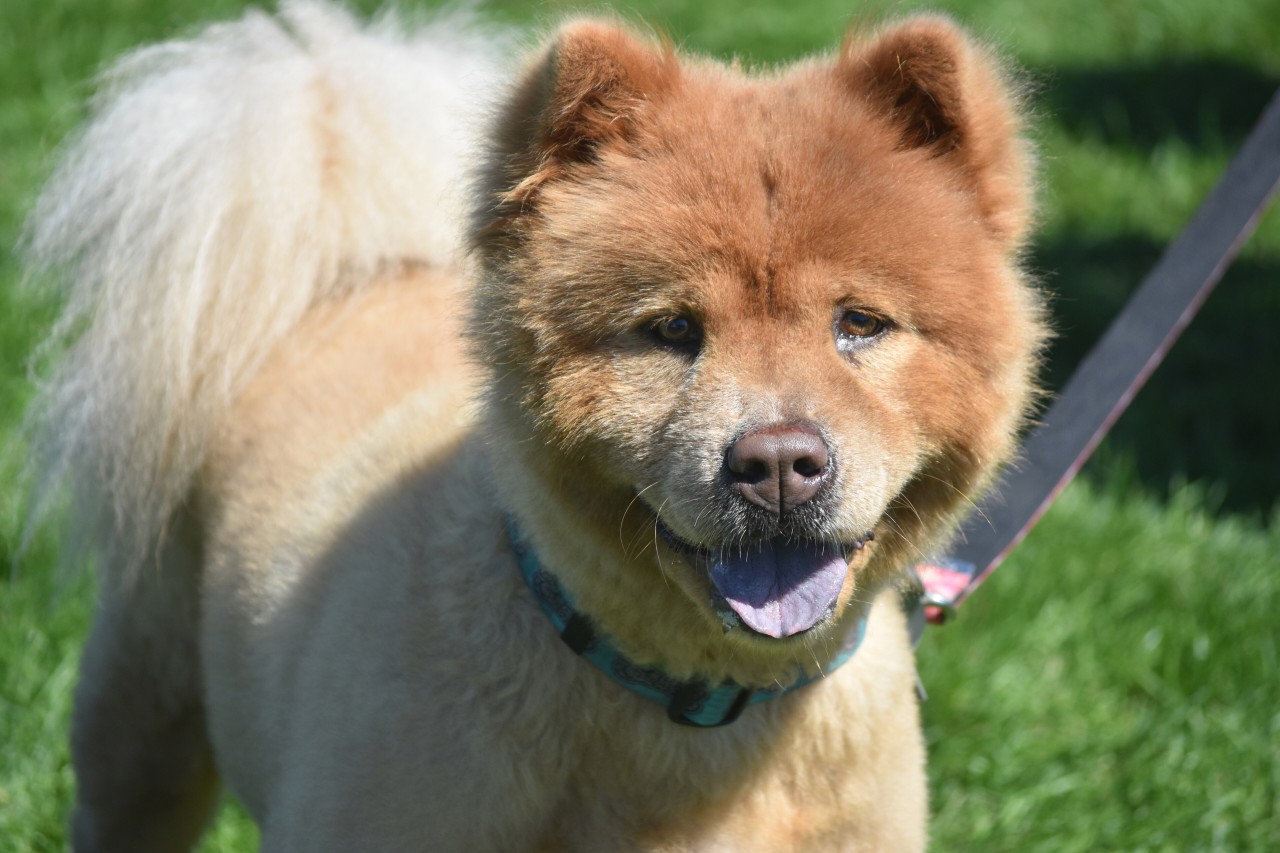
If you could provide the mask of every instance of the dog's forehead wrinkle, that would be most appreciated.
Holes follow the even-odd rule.
[[[778,179],[774,160],[777,141],[772,103],[768,100],[760,97],[758,109],[761,142],[758,157],[758,168],[763,198],[763,231],[757,250],[762,256],[761,268],[757,275],[761,301],[770,313],[776,312],[778,305],[777,276],[778,254],[778,225],[777,221],[778,205]]]

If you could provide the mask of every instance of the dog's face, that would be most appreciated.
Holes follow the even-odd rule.
[[[501,202],[477,211],[475,239],[487,274],[476,305],[481,347],[504,379],[511,404],[588,502],[637,516],[682,558],[676,578],[694,602],[755,634],[779,639],[824,629],[858,586],[876,582],[918,549],[927,548],[1007,457],[1028,400],[1039,327],[1035,303],[1013,262],[1028,219],[1027,167],[1007,98],[986,60],[947,23],[927,20],[908,23],[867,44],[847,45],[839,58],[755,81],[716,66],[690,66],[613,28],[583,23],[566,29],[516,93],[500,131],[489,183]]]

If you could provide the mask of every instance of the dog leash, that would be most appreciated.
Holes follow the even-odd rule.
[[[1218,182],[1104,334],[1079,365],[1052,406],[1025,441],[1015,469],[1007,470],[963,526],[952,554],[915,565],[916,585],[905,597],[914,642],[918,642],[926,624],[943,624],[1023,539],[1076,474],[1169,351],[1245,243],[1280,186],[1280,95],[1278,91]]]

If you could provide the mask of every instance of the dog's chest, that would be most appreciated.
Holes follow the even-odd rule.
[[[853,744],[840,736],[823,745],[822,755],[798,753],[806,738],[791,731],[788,724],[817,712],[815,708],[752,708],[742,720],[727,729],[703,730],[679,727],[667,721],[660,708],[629,697],[610,697],[577,743],[578,756],[543,842],[543,850],[682,850],[715,851],[826,849],[820,839],[850,838],[844,829],[858,814],[850,805],[866,782],[853,774],[833,773],[833,768],[849,764]],[[853,849],[840,842],[831,849]]]

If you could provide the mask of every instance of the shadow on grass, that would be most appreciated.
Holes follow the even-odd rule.
[[[1159,495],[1181,477],[1215,483],[1213,492],[1225,509],[1270,515],[1280,496],[1280,432],[1280,394],[1276,394],[1280,341],[1272,329],[1280,314],[1280,249],[1272,239],[1263,251],[1255,250],[1232,266],[1203,309],[1109,437],[1103,454],[1130,457],[1143,486]],[[1280,86],[1280,76],[1225,58],[1166,59],[1152,64],[1050,70],[1037,97],[1044,117],[1077,138],[1094,138],[1111,147],[1146,153],[1175,138],[1195,151],[1232,152],[1238,148]],[[1166,245],[1157,238],[1135,233],[1117,233],[1104,239],[1065,232],[1044,241],[1033,251],[1033,268],[1047,272],[1058,336],[1050,349],[1046,375],[1048,387],[1058,389],[1160,257]]]
[[[1255,124],[1263,108],[1280,86],[1280,76],[1235,61],[1205,57],[1119,67],[1059,69],[1048,72],[1037,99],[1046,115],[1073,135],[1090,137],[1142,149],[1149,149],[1174,136],[1193,148],[1209,149],[1225,145],[1235,149]]]
[[[1213,482],[1224,509],[1269,515],[1280,496],[1280,431],[1280,396],[1277,392],[1277,370],[1280,366],[1280,338],[1273,330],[1280,313],[1280,257],[1249,257],[1237,261],[1108,438],[1107,450],[1131,457],[1144,487],[1161,495],[1173,481],[1183,478]],[[1049,388],[1059,389],[1156,261],[1165,246],[1147,236],[1121,235],[1102,241],[1063,239],[1037,247],[1034,266],[1052,272],[1053,312],[1059,337],[1051,345],[1045,378]]]

